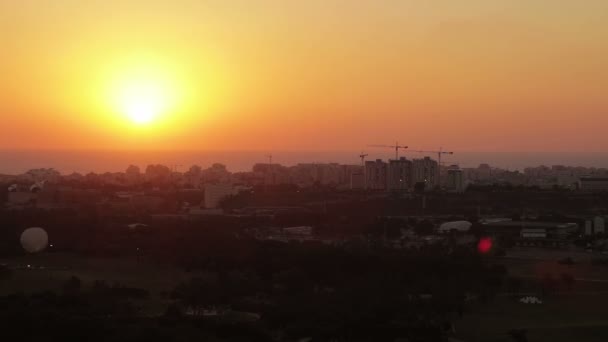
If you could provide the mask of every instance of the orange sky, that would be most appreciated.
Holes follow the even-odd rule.
[[[368,144],[388,143],[398,140],[413,147],[430,148],[442,146],[455,150],[500,151],[604,151],[608,150],[608,0],[421,1],[289,0],[86,0],[0,0],[0,126],[4,128],[0,141],[0,148],[283,150],[360,150]],[[112,93],[138,76],[161,83],[171,97],[171,105],[155,122],[137,126],[119,111]]]

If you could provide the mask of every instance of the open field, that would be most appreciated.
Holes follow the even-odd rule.
[[[579,250],[557,250],[519,247],[509,250],[506,257],[493,259],[493,262],[503,264],[507,267],[509,276],[521,279],[522,283],[517,291],[518,295],[512,295],[506,285],[505,292],[486,304],[476,303],[471,306],[464,318],[456,321],[457,334],[460,340],[474,342],[478,341],[491,342],[514,341],[507,333],[513,329],[526,329],[529,342],[542,341],[608,341],[608,317],[605,312],[608,307],[608,267],[590,264],[592,259],[606,257],[602,255],[586,253]],[[557,286],[551,295],[541,296],[540,280],[549,276],[556,280]],[[517,300],[525,295],[536,295],[542,299],[543,304],[522,304]],[[566,286],[561,279],[565,273],[575,278],[571,287]],[[571,265],[561,264],[557,261],[568,257],[572,258],[575,263]]]
[[[62,281],[72,276],[80,277],[84,286],[97,280],[105,280],[109,285],[118,284],[129,287],[143,288],[152,291],[160,291],[171,290],[176,283],[189,278],[193,275],[172,266],[159,264],[135,258],[88,258],[65,254],[42,254],[38,255],[29,255],[8,259],[0,259],[0,264],[5,264],[14,271],[10,280],[0,285],[0,294],[17,290],[25,292],[58,289]],[[27,265],[31,265],[31,269],[27,269]]]
[[[140,288],[149,291],[150,297],[143,303],[148,314],[153,315],[161,313],[165,307],[166,296],[162,295],[170,292],[178,283],[189,279],[197,274],[196,272],[186,272],[177,268],[134,258],[88,258],[67,254],[50,254],[29,255],[7,259],[0,259],[0,264],[4,264],[14,271],[8,280],[0,281],[0,296],[19,292],[30,293],[48,291],[61,291],[63,285],[70,277],[75,276],[82,280],[82,287],[90,287],[96,280],[104,280],[109,286],[116,285],[127,287]]]
[[[608,255],[604,255],[597,253],[592,253],[586,252],[580,248],[572,246],[565,248],[554,248],[556,249],[548,248],[526,247],[517,247],[507,249],[507,257],[515,259],[536,260],[546,260],[544,261],[558,260],[569,257],[578,262],[587,262],[594,258],[604,257],[608,257]]]
[[[527,329],[529,342],[542,341],[563,342],[570,341],[608,341],[608,317],[605,310],[608,305],[608,293],[601,295],[597,294],[589,295],[582,294],[558,295],[543,298],[544,303],[539,305],[525,304],[518,303],[516,299],[501,297],[487,304],[476,304],[472,309],[473,313],[466,314],[463,319],[456,321],[456,330],[460,339],[471,342],[499,342],[514,341],[506,334],[512,329]]]

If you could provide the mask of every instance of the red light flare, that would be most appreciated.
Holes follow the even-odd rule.
[[[483,237],[482,239],[481,237],[478,243],[477,248],[480,253],[484,254],[488,253],[491,249],[493,244],[492,239],[488,237]]]

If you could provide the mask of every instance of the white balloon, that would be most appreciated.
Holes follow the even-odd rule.
[[[20,240],[21,244],[25,251],[29,253],[37,253],[43,251],[47,247],[48,243],[48,235],[46,231],[41,228],[35,227],[26,229],[21,235]]]

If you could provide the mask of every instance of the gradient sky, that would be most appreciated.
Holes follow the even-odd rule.
[[[295,0],[0,0],[0,144],[0,149],[30,148],[87,149],[323,150],[359,150],[368,144],[389,143],[396,140],[414,147],[482,151],[608,151],[608,0],[415,1]],[[112,88],[140,73],[162,81],[174,100],[170,110],[150,126],[136,126],[112,105]]]

